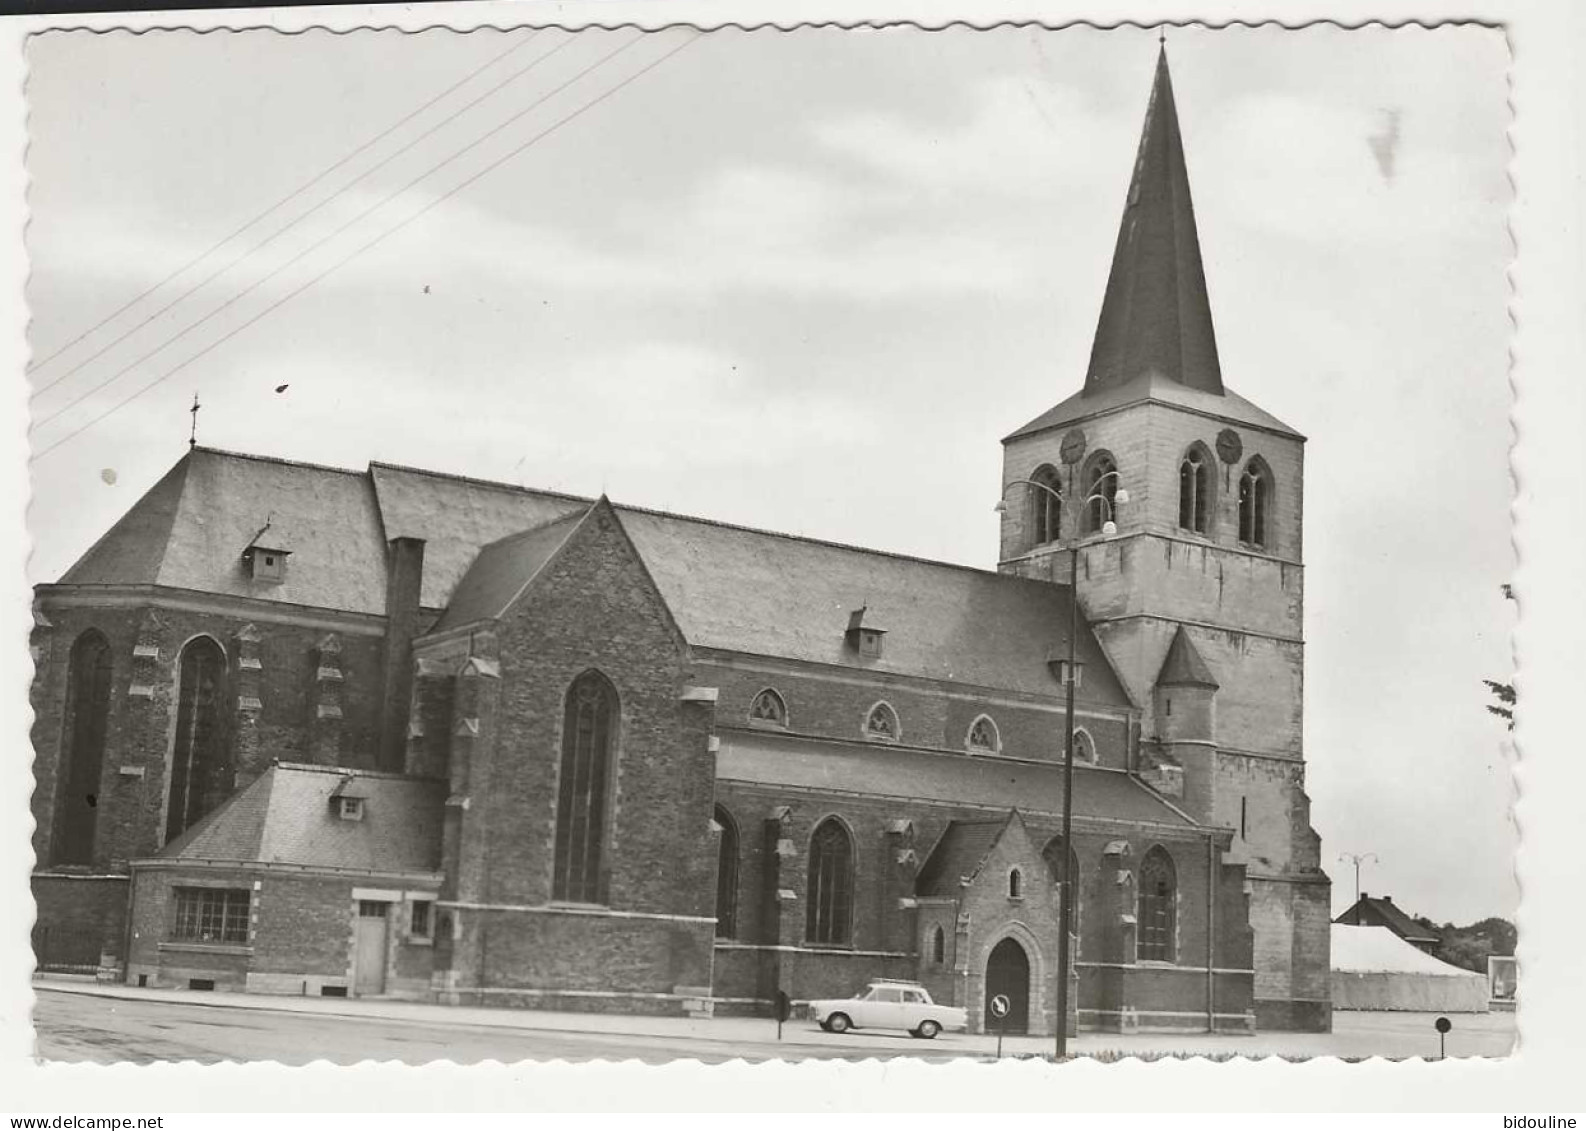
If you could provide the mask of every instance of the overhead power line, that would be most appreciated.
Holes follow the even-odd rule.
[[[375,237],[212,343],[33,455],[29,462],[38,460],[105,419],[262,319],[349,262],[424,215],[432,209],[611,97],[695,42],[699,36],[695,34],[612,87],[523,142],[400,222]],[[604,58],[609,59],[639,41],[635,40]]]
[[[87,337],[116,319],[122,314],[216,252],[246,231],[280,209],[324,179],[509,55],[521,49],[539,33],[537,28],[527,36],[472,70],[457,81],[299,186],[198,255],[187,262],[46,356],[30,363],[24,372],[30,373],[47,365]],[[35,391],[33,396],[70,375],[68,373]]]
[[[125,331],[54,379],[35,390],[30,400],[65,380],[202,289],[214,280],[264,248],[358,184],[413,148],[453,121],[573,42],[569,37],[429,128],[369,168],[365,170],[242,254],[211,273],[159,309]],[[524,45],[520,43],[513,50]]]
[[[233,305],[408,191],[433,174],[514,123],[613,58],[640,42],[646,33],[640,33],[637,37],[626,42],[448,156],[444,158],[393,192],[375,202],[196,320],[58,408],[42,416],[30,426],[30,433],[50,423],[158,354]],[[568,39],[541,58],[545,58],[574,41]]]

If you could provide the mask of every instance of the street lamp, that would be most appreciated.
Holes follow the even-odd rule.
[[[1070,544],[1070,622],[1068,638],[1068,658],[1062,676],[1066,689],[1066,736],[1063,772],[1062,840],[1063,844],[1063,882],[1060,889],[1060,926],[1056,1037],[1056,1056],[1059,1061],[1067,1056],[1067,1030],[1073,876],[1068,873],[1072,850],[1071,838],[1075,728],[1075,689],[1078,677],[1077,646],[1078,622],[1077,571],[1079,540],[1077,536]],[[1125,489],[1117,488],[1111,500],[1099,489],[1080,501],[1074,519],[1094,502],[1103,509],[1102,535],[1115,535],[1114,505],[1128,504],[1129,496]],[[1017,484],[1037,488],[1050,494],[1061,504],[1066,501],[1062,492],[1047,484],[1029,479],[1015,479],[1005,486],[1004,497],[994,508],[997,513],[1006,513],[1006,492]],[[1099,487],[1110,478],[1115,480],[1119,472],[1112,470],[1098,477],[1094,486]],[[1070,479],[1076,475],[1075,464],[1069,463]]]
[[[1380,859],[1375,853],[1369,852],[1364,854],[1350,853],[1342,853],[1339,858],[1340,862],[1347,861],[1352,862],[1354,867],[1356,904],[1360,901],[1360,875],[1362,864],[1367,860],[1381,863]]]

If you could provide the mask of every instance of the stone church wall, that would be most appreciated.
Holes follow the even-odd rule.
[[[646,1000],[675,1013],[686,990],[710,986],[716,852],[710,827],[714,786],[710,705],[681,701],[695,677],[660,597],[611,512],[597,508],[494,631],[500,678],[492,717],[483,719],[464,770],[453,742],[453,780],[470,782],[460,833],[462,858],[478,865],[454,873],[455,926],[445,990],[453,1000],[593,1009],[640,1008]],[[589,668],[598,670],[615,685],[620,712],[610,777],[602,858],[605,880],[604,906],[552,907],[556,814],[566,690]]]
[[[37,784],[33,797],[34,851],[41,866],[49,865],[66,748],[63,732],[70,653],[76,638],[92,627],[106,635],[112,654],[112,689],[96,822],[94,866],[119,869],[130,859],[154,854],[163,845],[168,766],[176,716],[181,650],[193,638],[207,633],[227,655],[226,736],[237,789],[247,784],[272,761],[322,761],[369,769],[375,765],[382,672],[379,637],[343,631],[335,634],[341,650],[335,693],[342,717],[329,723],[318,716],[315,677],[321,667],[318,648],[332,629],[184,609],[55,604],[46,600],[41,607],[52,625],[40,650],[33,730]],[[239,632],[250,622],[257,629],[259,668],[251,686],[262,706],[249,720],[240,695],[245,674],[239,667]]]

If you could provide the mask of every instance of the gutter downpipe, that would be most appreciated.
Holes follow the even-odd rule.
[[[1208,884],[1207,888],[1206,961],[1207,971],[1206,1004],[1208,1032],[1216,1033],[1215,1022],[1214,994],[1215,988],[1214,956],[1215,918],[1215,864],[1216,846],[1214,836],[1209,834],[1207,841]]]

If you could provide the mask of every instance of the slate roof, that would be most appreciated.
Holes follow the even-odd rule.
[[[1373,897],[1363,893],[1358,901],[1334,920],[1338,924],[1385,927],[1406,941],[1421,943],[1437,943],[1442,941],[1441,932],[1417,922],[1415,918],[1396,906],[1390,897]]]
[[[1066,654],[1070,596],[1068,587],[958,566],[619,507],[619,516],[689,643],[698,646],[1054,696],[1061,688],[1045,662],[1050,654]],[[1082,618],[1077,654],[1086,667],[1082,698],[1123,705],[1130,702],[1101,648]],[[881,657],[861,658],[844,636],[851,612],[865,606],[865,625],[887,631]]]
[[[1286,424],[1227,389],[1223,382],[1175,100],[1165,50],[1160,53],[1083,389],[1011,433],[1003,442],[1067,424],[1092,414],[1137,403],[1155,401],[1302,438]]]
[[[1062,766],[1057,763],[1033,763],[991,757],[951,754],[879,744],[833,742],[765,732],[724,731],[717,760],[717,780],[782,788],[796,788],[956,804],[970,802],[1001,811],[1018,808],[1023,814],[1059,815],[1062,803]],[[1129,774],[1076,764],[1074,810],[1077,815],[1190,828],[1194,823]],[[906,716],[902,723],[906,738],[909,724]]]
[[[387,539],[414,537],[426,540],[421,605],[437,609],[444,608],[482,547],[512,535],[525,532],[572,513],[583,513],[595,500],[382,463],[372,461],[368,470]]]
[[[158,855],[156,859],[288,864],[309,867],[396,874],[437,872],[441,865],[441,830],[446,784],[440,780],[281,762],[170,843]],[[350,777],[354,782],[350,794],[365,798],[362,820],[339,818],[329,803]]]
[[[1155,77],[1085,382],[1087,393],[1126,384],[1148,373],[1156,373],[1178,383],[1219,396],[1223,390],[1215,338],[1171,80],[1164,47],[1159,53]]]
[[[916,893],[925,896],[957,896],[963,882],[973,880],[1013,817],[1011,813],[1000,819],[977,821],[951,821],[932,851],[916,878]]]
[[[299,605],[381,615],[385,610],[385,543],[369,480],[362,473],[198,447],[191,450],[60,579],[64,585],[154,585]],[[271,546],[292,553],[282,582],[256,583],[241,562],[241,553],[268,523]]]
[[[445,611],[431,631],[439,632],[487,619],[499,618],[562,544],[587,511],[580,510],[530,530],[493,542],[481,549],[453,593]]]
[[[1220,419],[1260,428],[1303,440],[1303,435],[1282,421],[1226,387],[1220,396],[1179,384],[1159,374],[1148,374],[1128,383],[1107,387],[1095,392],[1082,389],[1006,436],[1004,442],[1058,427],[1098,413],[1139,403],[1154,402],[1198,411]]]
[[[553,524],[585,512],[594,500],[374,463],[366,473],[195,448],[62,578],[62,584],[150,583],[363,613],[384,614],[387,539],[410,535],[426,540],[421,604],[444,611],[437,627],[453,627],[499,613],[549,554],[563,528]],[[1049,655],[1066,653],[1070,594],[1064,586],[943,563],[663,513],[619,507],[617,513],[689,643],[696,646],[1052,696],[1060,690],[1046,663]],[[284,584],[254,584],[241,570],[240,553],[266,522],[292,556]],[[1089,666],[1080,696],[1087,701],[1126,705],[1131,702],[1095,638],[1082,621],[1078,657]],[[844,638],[850,615],[867,606],[866,624],[888,631],[882,656],[861,659]]]
[[[1218,689],[1220,685],[1195,646],[1184,626],[1180,625],[1167,652],[1156,681],[1157,686],[1198,686]]]

